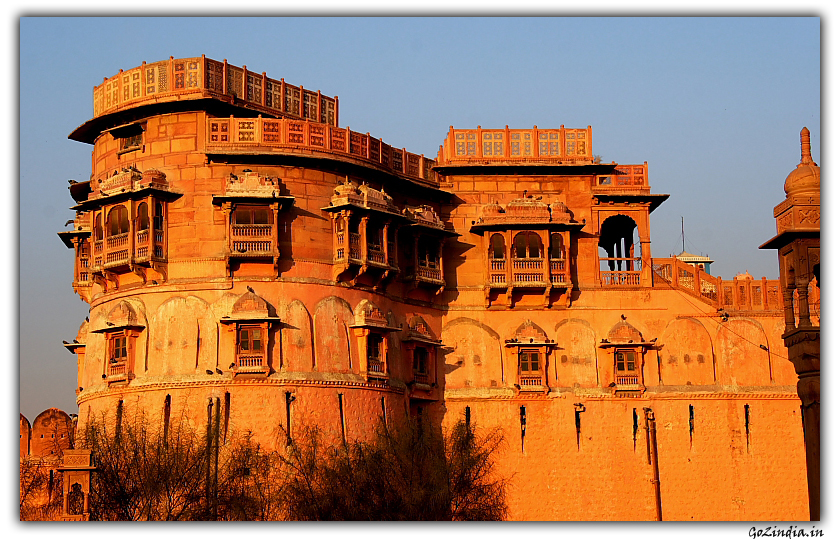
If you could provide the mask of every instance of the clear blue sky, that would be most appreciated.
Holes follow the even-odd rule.
[[[67,179],[86,180],[91,172],[90,146],[66,139],[69,133],[92,116],[92,88],[106,78],[142,63],[203,54],[340,98],[340,124],[414,152],[434,156],[449,127],[592,126],[594,153],[621,163],[649,162],[652,191],[672,195],[652,216],[652,252],[657,258],[680,252],[680,217],[685,219],[686,249],[713,257],[712,273],[729,279],[746,269],[756,277],[778,278],[776,255],[756,248],[775,234],[772,208],[784,199],[783,180],[799,161],[799,130],[805,125],[811,130],[814,159],[820,164],[820,18],[449,18],[317,18],[313,19],[245,18],[25,18],[20,20],[19,272],[20,288],[20,409],[30,420],[51,405],[75,413],[75,357],[62,348],[62,340],[73,340],[88,308],[71,289],[73,256],[56,235],[73,216]]]

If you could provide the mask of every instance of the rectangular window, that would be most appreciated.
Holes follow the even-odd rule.
[[[616,368],[619,373],[624,372],[635,372],[636,368],[635,357],[635,352],[629,351],[617,351],[615,355],[616,364]]]
[[[521,374],[540,374],[540,354],[538,350],[521,350],[519,354],[519,366]]]
[[[413,369],[416,374],[427,374],[428,349],[422,348],[418,348],[420,347],[414,349],[414,362]]]
[[[381,362],[382,350],[383,339],[381,335],[375,334],[371,334],[368,338],[368,345],[367,349],[368,359],[369,362]]]
[[[262,341],[263,341],[261,328],[241,328],[239,332],[239,348],[240,352],[249,353],[261,353],[263,350]]]
[[[127,358],[127,338],[123,332],[112,336],[110,340],[110,363],[124,362]]]
[[[265,207],[240,207],[235,210],[234,215],[234,224],[241,225],[253,225],[272,224],[273,222],[272,215],[269,209]]]

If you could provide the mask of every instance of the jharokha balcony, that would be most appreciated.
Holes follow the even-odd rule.
[[[107,382],[111,383],[116,382],[124,381],[128,380],[128,365],[126,361],[114,361],[109,364],[107,375]]]
[[[243,354],[239,354],[236,359],[236,373],[248,373],[250,372],[259,373],[266,371],[265,358],[263,354],[253,354],[249,355]]]
[[[231,229],[230,251],[239,255],[252,255],[263,256],[273,254],[275,247],[275,243],[272,236],[274,231],[273,225],[269,224],[232,224]]]
[[[92,268],[94,272],[104,270],[119,271],[119,269],[132,263],[139,263],[153,261],[165,262],[165,244],[163,231],[153,231],[145,230],[136,233],[128,232],[112,235],[100,240],[93,241],[93,261]],[[80,256],[80,263],[87,267],[89,258]],[[84,272],[86,277],[88,272]]]
[[[538,287],[553,286],[568,286],[568,279],[566,268],[566,261],[562,259],[548,259],[548,273],[546,273],[546,262],[544,258],[514,258],[509,261],[512,271],[508,276],[508,261],[504,259],[490,259],[488,267],[489,284],[490,288],[505,288],[509,286],[520,287],[534,286]]]

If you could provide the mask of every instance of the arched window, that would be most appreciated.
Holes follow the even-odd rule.
[[[515,236],[514,240],[515,258],[540,258],[541,256],[542,245],[540,237],[537,233],[528,231],[529,232],[521,232]]]
[[[138,225],[137,231],[144,231],[149,229],[150,222],[148,204],[144,202],[138,206],[137,227]]]
[[[128,213],[125,206],[120,205],[111,209],[108,214],[107,225],[108,232],[110,236],[113,236],[126,233],[129,231]]]
[[[159,202],[155,203],[154,222],[154,229],[157,231],[163,231],[164,227],[164,223],[163,204]]]
[[[102,213],[96,213],[94,220],[94,237],[95,241],[102,240],[104,235],[103,231],[102,220]]]
[[[497,233],[492,236],[490,240],[490,257],[493,259],[505,259],[505,240],[502,234]]]
[[[550,255],[550,259],[565,259],[565,252],[563,238],[561,234],[557,233],[551,234]]]

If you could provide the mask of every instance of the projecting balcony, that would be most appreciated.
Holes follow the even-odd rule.
[[[638,373],[625,373],[623,374],[616,374],[615,379],[615,385],[613,389],[618,396],[627,396],[634,397],[639,395],[645,388]]]
[[[363,253],[361,233],[338,232],[335,236],[335,253],[334,262],[346,265],[349,269],[350,265],[363,266],[368,269],[386,270],[385,272],[398,270],[397,263],[396,242],[387,242],[387,254],[383,242],[368,241]]]
[[[131,264],[140,264],[165,261],[164,231],[153,231],[145,230],[135,233],[128,232],[107,237],[103,240],[94,241],[92,257],[86,253],[81,255],[78,260],[79,268],[78,280],[81,285],[92,281],[92,273],[100,272],[104,270],[120,273],[130,271]],[[134,237],[134,242],[131,246],[132,233]]]
[[[108,383],[122,382],[128,380],[128,366],[126,361],[116,361],[109,364],[106,381]]]
[[[489,273],[488,273],[490,288],[503,288],[507,287],[507,264],[505,259],[490,259],[489,264]]]
[[[518,390],[521,392],[540,392],[545,393],[549,390],[544,384],[543,378],[541,374],[520,374],[517,379]]]
[[[416,264],[407,267],[405,273],[405,280],[413,283],[413,286],[431,289],[441,291],[446,284],[444,279],[443,272],[438,261],[431,261],[425,259],[419,260]]]
[[[384,362],[372,359],[368,359],[368,377],[373,378],[377,378],[382,379],[386,378]]]
[[[637,386],[639,383],[639,378],[638,374],[631,374],[627,375],[616,375],[616,386]]]
[[[245,256],[264,257],[276,255],[276,243],[273,236],[274,229],[274,225],[270,224],[232,224],[231,229],[230,250],[232,255],[239,256]]]
[[[247,374],[251,373],[258,374],[268,374],[269,368],[266,364],[265,356],[261,354],[239,354],[236,359],[235,368],[236,374]]]
[[[130,258],[129,239],[129,233],[124,233],[110,236],[105,239],[104,260],[104,267],[108,268],[129,263]]]
[[[544,268],[545,260],[542,258],[513,258],[511,262],[512,272],[512,285],[521,287],[534,286],[546,286]]]
[[[550,259],[550,279],[552,286],[565,285],[569,283],[568,276],[566,270],[566,261],[561,259]]]
[[[384,267],[387,266],[386,261],[386,256],[381,244],[376,244],[368,243],[367,248],[367,261],[372,264]]]
[[[158,230],[151,232],[147,229],[136,233],[134,252],[134,262],[144,262],[153,259],[163,259],[163,255],[164,249],[163,244],[164,240],[162,231]]]
[[[489,288],[506,288],[509,284],[513,287],[544,287],[548,285],[555,287],[569,286],[568,275],[566,269],[566,261],[561,259],[549,259],[549,267],[548,282],[546,281],[545,268],[546,259],[541,258],[515,258],[510,261],[511,270],[511,280],[508,284],[507,259],[490,259],[488,265]]]

